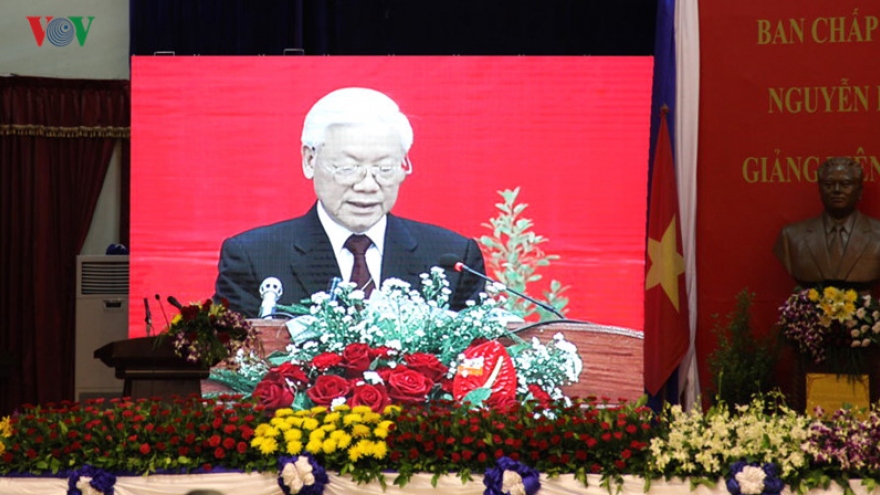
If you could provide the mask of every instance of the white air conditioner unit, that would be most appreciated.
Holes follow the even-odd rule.
[[[82,255],[77,257],[77,266],[75,384],[75,400],[103,397],[121,397],[123,388],[123,381],[115,377],[115,371],[94,357],[94,351],[108,343],[128,339],[129,255]]]

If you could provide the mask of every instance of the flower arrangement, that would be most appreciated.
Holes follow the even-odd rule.
[[[282,453],[289,456],[312,455],[319,465],[332,466],[343,473],[350,473],[359,481],[369,481],[379,477],[383,469],[387,468],[388,447],[386,440],[394,423],[388,416],[373,411],[367,406],[339,406],[334,408],[318,407],[307,410],[277,409],[270,421],[257,426],[251,444],[261,455],[272,456]]]
[[[172,318],[166,329],[159,336],[159,344],[169,338],[177,355],[192,363],[196,363],[209,367],[223,361],[230,367],[236,367],[238,362],[235,358],[239,349],[249,350],[256,348],[258,341],[258,334],[244,316],[228,308],[228,302],[224,300],[216,303],[209,299],[203,302],[186,305],[179,305],[180,312]]]
[[[503,408],[474,408],[453,402],[416,403],[405,407],[388,406],[380,414],[365,406],[344,405],[296,411],[286,407],[270,413],[251,401],[233,396],[216,400],[194,397],[172,400],[122,400],[25,406],[14,415],[0,420],[0,475],[66,476],[72,493],[106,493],[113,488],[113,477],[157,473],[200,473],[227,471],[275,473],[282,493],[321,495],[331,473],[364,482],[405,486],[415,474],[430,473],[435,479],[453,473],[465,483],[475,474],[485,475],[487,494],[493,490],[530,495],[541,482],[534,475],[570,475],[586,484],[595,472],[610,491],[628,475],[640,476],[647,480],[678,477],[715,486],[721,478],[735,495],[776,495],[781,482],[798,494],[836,482],[847,491],[851,479],[860,478],[868,490],[877,485],[880,469],[880,410],[877,406],[869,412],[839,411],[827,417],[800,416],[771,399],[759,397],[744,406],[685,412],[679,407],[669,407],[659,416],[639,403],[612,403],[608,400],[538,401],[514,402]]]
[[[488,297],[456,313],[448,310],[449,288],[443,269],[437,268],[422,276],[419,290],[412,289],[408,283],[394,279],[386,280],[368,301],[352,284],[342,283],[330,294],[322,292],[313,295],[309,314],[288,322],[293,345],[262,360],[253,354],[238,353],[240,366],[233,370],[212,369],[211,378],[227,385],[237,392],[259,398],[264,406],[271,408],[290,407],[297,409],[344,404],[352,406],[365,405],[380,413],[387,404],[408,404],[437,400],[467,401],[474,406],[496,406],[506,401],[535,398],[551,400],[565,398],[561,388],[577,381],[583,365],[576,347],[558,335],[546,344],[534,339],[528,342],[509,332],[505,324],[499,301]]]
[[[801,447],[808,439],[811,419],[798,414],[773,397],[757,396],[748,404],[737,405],[732,409],[721,403],[704,413],[698,410],[684,411],[679,405],[665,408],[661,420],[664,425],[651,441],[650,471],[669,477],[676,476],[714,485],[732,464],[742,461],[764,464],[775,463],[781,471],[780,478],[791,485],[802,478],[809,467],[810,460]]]
[[[186,472],[210,472],[216,467],[245,469],[266,468],[265,464],[253,464],[256,459],[248,444],[255,434],[253,428],[262,416],[261,409],[249,401],[239,401],[240,397],[221,397],[216,400],[190,397],[170,401],[121,399],[109,401],[98,399],[82,403],[67,402],[42,406],[26,406],[18,414],[3,420],[0,441],[4,446],[0,455],[0,474],[12,472],[36,474],[65,472],[88,465],[100,470],[127,473]]]
[[[809,440],[804,449],[815,459],[817,464],[832,472],[849,473],[854,477],[869,478],[876,478],[880,472],[880,418],[880,405],[874,404],[869,411],[862,411],[843,409],[836,411],[827,417],[824,411],[819,411],[819,417],[826,420],[814,422],[810,428]]]
[[[853,348],[866,347],[878,342],[880,331],[880,304],[868,294],[860,294],[854,290],[829,287],[802,289],[794,292],[779,309],[780,313],[778,324],[786,338],[795,343],[800,351],[810,356],[816,364],[824,363],[829,347],[844,347]]]

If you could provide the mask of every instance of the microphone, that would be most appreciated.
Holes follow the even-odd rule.
[[[561,319],[565,319],[565,316],[556,309],[549,305],[508,287],[504,284],[485,275],[461,262],[458,256],[454,254],[447,253],[440,256],[439,261],[439,266],[445,269],[460,272],[467,272],[493,284],[498,287],[503,291],[513,294],[526,300],[555,315]]]
[[[280,280],[275,277],[267,277],[261,282],[259,290],[262,300],[258,317],[269,319],[274,312],[275,307],[283,292],[282,284]]]
[[[152,320],[151,313],[147,297],[144,297],[143,299],[145,310],[146,337],[151,337],[152,327]]]
[[[169,296],[168,295],[167,300],[170,304],[176,308],[181,311],[183,310],[183,305],[173,296]]]

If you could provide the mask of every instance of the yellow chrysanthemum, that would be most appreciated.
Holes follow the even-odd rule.
[[[305,418],[303,422],[302,427],[304,430],[315,430],[319,427],[319,423],[316,419],[312,418]]]
[[[295,416],[289,416],[285,418],[285,421],[292,426],[298,428],[302,428],[304,423],[304,418]]]
[[[324,421],[322,421],[326,424],[330,423],[334,423],[339,420],[340,416],[341,418],[341,413],[337,412],[331,412],[324,417]]]
[[[372,409],[368,406],[360,405],[352,408],[351,411],[352,413],[364,415],[365,414],[372,412]]]
[[[327,407],[323,406],[315,406],[310,409],[310,413],[315,416],[325,413],[328,411]]]
[[[378,428],[386,429],[387,430],[391,428],[394,423],[393,421],[389,420],[384,420],[380,422],[379,421]]]
[[[255,430],[255,436],[262,437],[273,437],[278,435],[279,431],[268,423],[260,423]]]
[[[357,423],[363,422],[363,416],[360,414],[351,413],[343,417],[343,424],[347,426]]]
[[[810,301],[815,302],[819,300],[819,294],[817,290],[815,289],[809,289],[808,293],[808,297]]]
[[[325,424],[318,428],[326,432],[330,432],[334,431],[338,429],[336,424]]]
[[[403,409],[398,405],[387,405],[383,410],[383,414],[387,415],[391,415],[399,413]]]
[[[309,441],[321,441],[326,437],[326,433],[323,429],[319,429],[317,430],[311,431],[309,435]]]
[[[293,409],[289,408],[282,408],[275,411],[275,417],[279,418],[288,417],[294,414],[294,413]]]
[[[389,434],[389,430],[380,426],[373,430],[373,435],[378,438],[383,439],[387,438],[388,434]]]
[[[369,410],[362,414],[364,423],[374,424],[379,422],[383,419],[381,415],[372,411],[373,410]]]
[[[325,454],[331,454],[337,450],[338,446],[336,441],[330,438],[328,438],[323,441],[321,449]]]
[[[339,448],[342,449],[346,448],[350,445],[352,438],[349,434],[342,430],[338,430],[331,433],[330,438],[337,442]]]
[[[357,462],[358,460],[366,455],[366,448],[364,444],[365,440],[361,440],[350,448],[348,450],[348,455],[349,459],[353,462]]]
[[[284,432],[283,437],[286,442],[297,441],[301,440],[303,436],[302,430],[292,428]]]
[[[286,450],[288,455],[297,455],[301,453],[303,448],[303,443],[300,441],[288,441]]]
[[[0,420],[0,437],[10,438],[13,434],[13,430],[10,417],[6,416]]]
[[[338,405],[333,407],[334,412],[335,411],[346,412],[352,409],[351,408],[348,404],[340,404]]]
[[[351,431],[352,436],[359,438],[365,438],[370,436],[371,431],[370,427],[364,424],[356,424],[352,426]]]
[[[849,303],[854,303],[858,298],[858,293],[854,290],[850,289],[845,292],[843,297],[844,301],[848,302]]]
[[[306,451],[313,454],[317,454],[321,452],[323,442],[320,440],[316,440],[314,441],[310,441],[306,446]]]
[[[372,442],[372,454],[374,458],[379,459],[383,459],[386,457],[388,450],[387,444],[383,441],[377,442]]]
[[[272,418],[271,423],[278,430],[282,432],[286,431],[291,429],[291,425],[285,421],[285,419],[275,417],[277,418]]]
[[[267,455],[275,453],[278,449],[277,441],[273,438],[265,438],[261,444],[259,445],[259,449],[262,454]]]

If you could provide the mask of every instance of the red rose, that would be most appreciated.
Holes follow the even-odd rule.
[[[264,379],[269,378],[273,380],[279,381],[283,380],[293,384],[295,387],[309,382],[308,377],[301,367],[288,362],[286,362],[270,370]]]
[[[348,345],[344,350],[342,356],[342,365],[346,370],[346,375],[350,377],[359,376],[365,371],[368,370],[372,362],[371,351],[370,347],[366,344],[358,343],[354,343]]]
[[[342,358],[340,355],[333,353],[323,353],[316,356],[312,359],[312,366],[320,370],[325,370],[332,367],[337,366],[342,362]]]
[[[435,355],[418,352],[403,356],[408,367],[421,373],[433,381],[438,381],[446,375],[448,371],[448,367],[442,364]]]
[[[371,357],[375,359],[377,358],[384,359],[389,357],[397,353],[397,351],[393,349],[386,346],[381,346],[371,350]]]
[[[421,373],[403,366],[399,366],[387,374],[386,384],[390,399],[404,403],[419,403],[425,401],[434,384],[432,380]]]
[[[342,397],[346,397],[351,390],[348,381],[342,377],[335,375],[319,375],[315,381],[313,386],[306,391],[307,394],[315,404],[323,406],[330,406],[333,400]]]
[[[258,400],[261,405],[268,409],[275,409],[289,407],[293,402],[295,394],[293,390],[287,385],[286,381],[271,378],[267,375],[257,386],[251,395]]]
[[[352,392],[352,396],[348,404],[353,407],[361,405],[370,407],[373,411],[378,413],[383,411],[386,406],[391,403],[387,390],[384,385],[362,384],[353,388]]]

